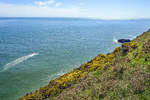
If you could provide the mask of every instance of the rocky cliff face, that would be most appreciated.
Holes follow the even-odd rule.
[[[150,30],[146,32],[145,32],[140,36],[128,43],[124,43],[119,47],[114,50],[114,52],[104,55],[105,54],[100,54],[96,57],[90,61],[86,63],[81,65],[79,68],[75,69],[71,72],[64,75],[54,80],[51,80],[47,86],[41,88],[33,93],[28,93],[22,98],[19,99],[22,100],[97,100],[101,99],[108,100],[141,100],[149,100],[150,98]]]

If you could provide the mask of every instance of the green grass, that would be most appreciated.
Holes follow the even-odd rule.
[[[21,99],[22,100],[43,100],[46,98],[52,100],[150,100],[150,40],[149,42],[150,36],[150,29],[149,31],[136,38],[136,39],[129,43],[125,43],[120,47],[115,49],[115,51],[111,53],[106,55],[100,54],[89,62],[82,65],[78,68],[69,73],[66,74],[57,79],[50,82],[46,87],[42,88],[38,91],[30,94]]]

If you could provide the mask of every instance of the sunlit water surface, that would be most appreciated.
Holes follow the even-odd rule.
[[[78,67],[79,65],[88,61],[100,53],[105,53],[112,52],[114,48],[121,44],[114,43],[116,39],[125,38],[133,39],[134,38],[150,28],[150,20],[118,20],[110,21],[112,20],[107,21],[99,20],[81,19],[63,18],[0,18],[0,100],[15,100],[20,97],[24,96],[28,92],[32,92],[47,84],[51,80],[63,74],[72,70],[73,69]]]

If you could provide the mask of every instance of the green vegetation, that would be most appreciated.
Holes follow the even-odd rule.
[[[75,69],[71,72],[64,75],[54,80],[51,80],[47,86],[41,88],[35,92],[26,94],[27,95],[22,98],[19,99],[22,100],[149,100],[150,98],[150,30],[146,32],[145,32],[129,43],[123,43],[121,47],[116,48],[112,53],[104,55],[105,54],[100,54],[96,57],[90,61],[86,63],[81,65],[79,68]]]

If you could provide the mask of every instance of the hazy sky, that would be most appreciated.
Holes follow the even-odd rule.
[[[109,19],[129,19],[146,18],[150,18],[150,0],[0,0],[0,17],[81,17],[90,18]]]

